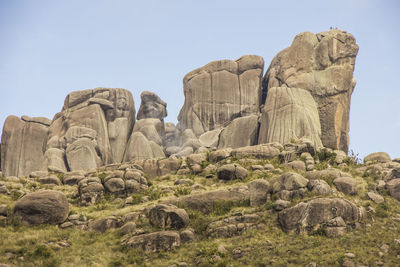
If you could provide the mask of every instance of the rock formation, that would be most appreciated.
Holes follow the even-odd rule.
[[[62,171],[69,170],[83,170],[97,167],[107,164],[122,161],[125,151],[125,147],[135,122],[135,110],[133,98],[130,92],[124,89],[116,88],[97,88],[86,90],[72,92],[66,97],[62,111],[56,114],[50,127],[49,132],[44,162],[42,168],[46,169],[54,167]]]
[[[259,113],[259,106],[261,102],[261,81],[264,64],[263,57],[252,55],[250,56],[244,56],[235,61],[227,60],[214,61],[187,74],[183,79],[185,102],[178,116],[179,124],[181,129],[192,129],[197,137],[205,132],[219,128],[224,126],[235,118],[238,117]]]
[[[167,114],[166,103],[156,94],[146,91],[141,94],[141,104],[135,122],[135,107],[132,95],[128,90],[117,88],[98,88],[72,92],[65,99],[62,111],[56,114],[51,122],[44,118],[35,118],[10,116],[4,125],[1,149],[1,168],[6,176],[25,176],[37,170],[60,172],[94,169],[107,164],[168,157],[182,157],[211,150],[224,148],[233,149],[232,155],[255,154],[274,156],[278,155],[289,168],[308,170],[313,168],[312,156],[323,147],[348,151],[348,141],[350,98],[355,85],[353,70],[358,48],[352,35],[336,29],[316,34],[308,32],[297,35],[290,47],[283,50],[273,60],[263,78],[264,59],[260,56],[246,55],[234,61],[224,60],[214,61],[190,72],[183,79],[185,101],[178,117],[178,125],[163,122]],[[289,160],[295,153],[309,152],[306,164]],[[284,155],[279,153],[283,145],[291,146]],[[195,168],[201,169],[200,164],[195,164]]]
[[[162,120],[167,116],[167,110],[166,108],[167,104],[162,100],[156,94],[152,92],[145,91],[141,93],[141,104],[137,115],[137,119],[139,120],[149,118],[156,118]]]
[[[23,115],[21,119],[15,116],[9,116],[5,122],[2,135],[1,152],[1,169],[4,176],[24,176],[29,174],[30,172],[38,170],[43,160],[45,151],[48,132],[51,121],[48,118],[38,117],[31,118]]]
[[[272,61],[263,79],[263,96],[269,95],[269,90],[274,87],[280,87],[301,88],[309,91],[318,105],[319,114],[321,126],[321,140],[323,145],[330,148],[343,150],[347,152],[349,139],[349,121],[350,99],[356,83],[353,75],[355,60],[358,50],[358,46],[353,36],[347,32],[335,29],[328,31],[315,34],[309,32],[305,32],[297,35],[290,46],[278,53]]]

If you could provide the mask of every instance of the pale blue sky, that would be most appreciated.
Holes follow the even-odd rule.
[[[212,0],[192,1],[188,0],[130,1],[70,0],[66,1],[48,0],[0,0],[0,127],[9,114],[51,117],[61,109],[65,96],[71,91],[99,87],[122,87],[130,90],[134,96],[137,111],[140,104],[140,93],[145,90],[156,92],[168,105],[168,121],[175,121],[184,100],[182,80],[186,73],[213,60],[224,59],[235,59],[245,54],[256,54],[265,57],[265,70],[276,53],[290,45],[295,35],[305,31],[319,32],[327,30],[332,26],[350,32],[355,36],[360,47],[354,74],[358,82],[352,97],[350,128],[350,148],[362,156],[375,151],[386,151],[393,157],[400,157],[400,91],[398,87],[400,52],[400,1],[339,0],[331,1],[222,1]]]

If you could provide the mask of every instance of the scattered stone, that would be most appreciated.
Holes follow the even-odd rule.
[[[376,203],[382,203],[384,202],[384,198],[380,195],[374,192],[371,192],[371,191],[367,193],[367,197]]]

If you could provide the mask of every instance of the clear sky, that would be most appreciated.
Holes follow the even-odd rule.
[[[84,0],[0,0],[0,128],[8,115],[44,116],[51,119],[55,113],[61,110],[65,96],[71,91],[99,87],[122,87],[130,90],[134,96],[137,111],[140,104],[140,93],[145,90],[156,92],[168,105],[168,121],[176,122],[178,113],[184,101],[182,79],[186,73],[211,61],[221,59],[236,59],[245,54],[256,54],[264,57],[266,70],[273,57],[281,50],[290,45],[295,35],[305,31],[319,32],[327,30],[332,26],[353,33],[360,47],[354,75],[358,82],[352,97],[350,121],[350,148],[362,156],[374,151],[386,151],[393,157],[400,157],[400,90],[398,83],[400,76],[400,1],[348,0],[322,1],[295,1],[175,0],[112,1]]]

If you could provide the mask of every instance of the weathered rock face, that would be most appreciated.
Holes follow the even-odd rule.
[[[111,163],[122,161],[128,139],[132,131],[133,126],[135,122],[135,109],[132,95],[128,90],[117,88],[97,88],[86,90],[72,92],[66,97],[62,111],[55,116],[49,130],[46,155],[42,167],[44,169],[50,168],[51,164],[56,164],[58,169],[71,171],[88,169]],[[54,149],[58,149],[57,153]],[[65,162],[65,166],[61,165]]]
[[[159,96],[154,93],[146,91],[145,91],[141,93],[141,104],[137,115],[137,119],[139,120],[149,118],[156,118],[162,120],[167,116],[167,108],[166,110],[167,103],[164,102]]]
[[[264,107],[262,111],[261,122],[258,143],[268,143],[277,142],[283,144],[289,143],[293,140],[296,140],[305,137],[311,141],[316,149],[322,147],[321,136],[321,131],[320,120],[316,103],[310,93],[304,89],[285,87],[273,87],[268,89],[268,93]]]
[[[23,115],[21,119],[15,116],[9,116],[6,120],[3,129],[1,147],[1,167],[4,176],[25,176],[34,171],[39,170],[43,160],[45,151],[48,132],[51,121],[47,118],[37,117],[31,118]]]
[[[56,191],[48,190],[31,193],[24,196],[15,203],[14,212],[15,215],[20,216],[22,221],[35,225],[44,223],[55,224],[65,221],[68,216],[69,209],[68,202],[66,197],[63,193]]]
[[[191,128],[197,136],[207,131],[223,127],[227,123],[237,117],[245,116],[259,113],[259,106],[261,102],[261,78],[263,71],[264,62],[263,57],[252,55],[250,56],[244,56],[235,61],[227,60],[214,61],[189,73],[184,77],[183,82],[185,98],[185,102],[179,114],[178,118],[181,129]]]
[[[347,32],[336,29],[316,34],[309,32],[305,32],[297,35],[291,45],[291,46],[278,53],[272,61],[263,81],[263,94],[268,95],[271,88],[284,86],[292,88],[302,88],[309,91],[317,103],[321,126],[321,140],[324,146],[345,151],[348,151],[349,131],[349,120],[350,98],[356,83],[353,75],[355,60],[358,50],[358,46],[355,42],[355,38]]]
[[[257,144],[258,122],[258,115],[251,115],[234,119],[226,128],[224,128],[220,134],[219,139],[218,148],[223,148],[227,147],[236,148],[255,145]]]

